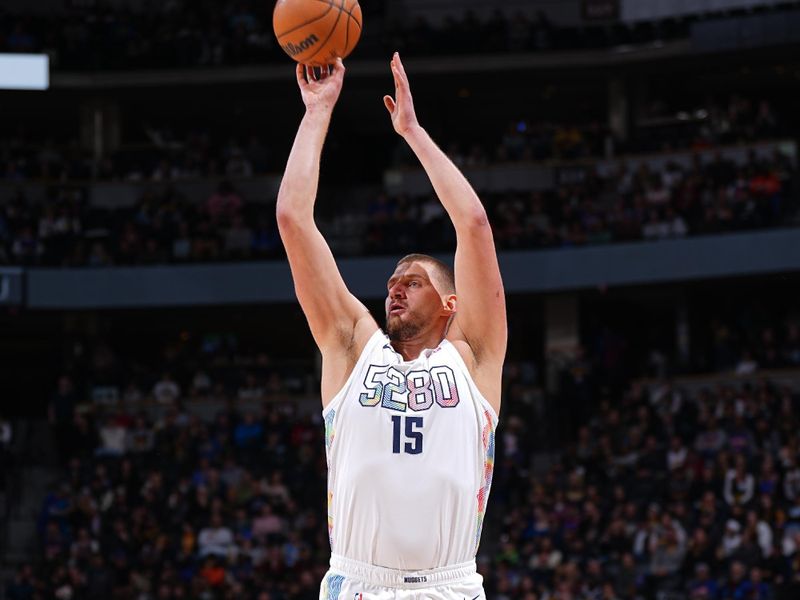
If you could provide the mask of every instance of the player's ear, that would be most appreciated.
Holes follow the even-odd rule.
[[[457,298],[455,294],[450,294],[443,297],[443,314],[450,316],[455,314],[457,311]]]

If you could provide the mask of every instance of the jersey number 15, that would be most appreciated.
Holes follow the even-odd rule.
[[[406,441],[403,446],[405,454],[418,454],[422,453],[423,447],[423,432],[415,429],[421,429],[423,425],[423,417],[406,416],[405,421],[404,430]],[[400,425],[403,421],[404,417],[399,415],[392,415],[393,433],[393,453],[398,454],[401,452],[401,440],[403,427]]]

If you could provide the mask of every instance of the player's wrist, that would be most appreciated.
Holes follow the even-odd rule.
[[[415,138],[424,135],[425,131],[423,127],[417,122],[399,132],[402,137],[407,140]]]
[[[312,105],[307,105],[305,114],[307,119],[318,122],[327,123],[330,119],[334,108],[334,104],[326,105],[328,104],[314,104]]]

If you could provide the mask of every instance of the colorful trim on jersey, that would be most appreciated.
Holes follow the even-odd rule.
[[[341,590],[345,577],[341,575],[333,574],[328,574],[324,581],[323,590],[321,597],[322,600],[338,600],[341,592]]]
[[[333,492],[329,490],[328,492],[327,509],[327,520],[329,543],[333,550],[333,515],[332,517],[333,510],[332,506],[333,504]]]
[[[491,486],[494,465],[495,445],[495,431],[492,418],[489,412],[485,409],[484,416],[486,423],[483,428],[482,433],[482,442],[485,458],[482,479],[482,485],[477,494],[477,520],[475,544],[475,551],[477,552],[481,534],[486,508]]]
[[[334,420],[336,412],[335,409],[331,409],[325,417],[325,441],[326,451],[330,451],[330,449],[334,440],[335,436]]]

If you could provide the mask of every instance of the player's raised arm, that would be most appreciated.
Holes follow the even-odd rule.
[[[470,369],[479,373],[488,371],[483,391],[489,401],[499,406],[499,379],[494,372],[502,369],[507,340],[505,297],[491,229],[485,210],[479,198],[465,177],[418,123],[415,113],[408,80],[399,56],[396,52],[390,62],[395,84],[395,97],[385,96],[384,102],[391,116],[394,128],[406,141],[419,159],[456,230],[457,246],[455,257],[455,272],[457,303],[456,321],[448,336],[451,340],[460,338],[467,343],[475,360]]]
[[[367,320],[373,324],[370,334],[377,328],[367,310],[349,291],[340,274],[330,249],[314,221],[314,206],[317,193],[321,153],[334,106],[340,93],[345,69],[339,58],[329,74],[324,68],[319,77],[302,65],[297,65],[297,80],[306,109],[291,150],[279,191],[276,210],[278,227],[289,261],[298,299],[307,319],[313,336],[323,355],[323,402],[327,401],[337,390],[337,382],[325,377],[326,362],[334,361],[342,364],[328,365],[344,372],[347,367],[346,355],[359,352],[358,342],[355,338],[357,325]]]

